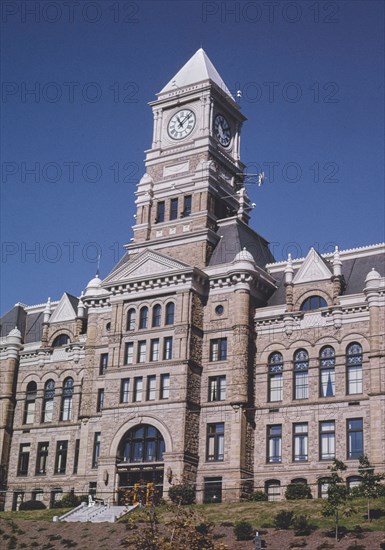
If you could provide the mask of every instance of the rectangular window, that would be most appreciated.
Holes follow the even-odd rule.
[[[128,403],[129,401],[129,390],[130,380],[131,379],[127,378],[121,380],[120,393],[120,403]]]
[[[190,195],[188,195],[184,197],[184,202],[183,217],[187,217],[191,215],[192,207],[192,196]]]
[[[283,372],[273,372],[275,373],[269,372],[269,402],[281,401],[283,398]]]
[[[36,475],[45,475],[46,473],[47,464],[49,447],[49,442],[41,442],[39,443],[38,443],[36,463]]]
[[[222,375],[222,376],[209,377],[209,390],[208,401],[212,402],[213,401],[222,401],[226,399],[226,376]]]
[[[168,399],[170,394],[170,375],[168,374],[161,374],[160,381],[160,399]]]
[[[271,425],[267,427],[267,432],[268,450],[267,463],[280,463],[282,459],[282,425]]]
[[[164,338],[163,347],[163,358],[164,360],[168,360],[172,359],[172,337],[166,337]]]
[[[101,412],[103,410],[104,402],[104,389],[98,389],[97,400],[97,412]]]
[[[76,439],[75,444],[74,460],[73,467],[73,473],[77,475],[79,458],[80,448],[80,439]]]
[[[330,367],[332,368],[327,368],[321,369],[320,374],[320,397],[331,397],[335,396],[335,371],[334,367]]]
[[[156,399],[156,375],[152,375],[147,377],[147,384],[146,393],[147,393],[146,397],[147,401],[151,401]]]
[[[208,477],[204,479],[204,503],[222,503],[222,477]]]
[[[53,413],[54,409],[53,404],[54,406],[54,400],[52,399],[46,399],[44,400],[43,411],[43,417],[42,421],[45,423],[50,422],[52,422],[53,418]]]
[[[72,419],[72,396],[64,396],[62,400],[62,409],[61,420],[64,421],[68,421]]]
[[[362,374],[362,365],[356,365],[347,367],[347,378],[348,394],[361,394],[363,387],[362,381],[363,383]]]
[[[140,341],[138,344],[138,363],[145,363],[146,361],[146,341]]]
[[[134,346],[133,342],[127,342],[125,348],[125,364],[132,364],[133,362],[134,350]]]
[[[68,441],[58,441],[56,447],[55,468],[54,473],[57,474],[65,474],[66,470],[67,455],[68,445]]]
[[[293,461],[308,461],[308,423],[299,423],[293,425]]]
[[[27,476],[28,474],[29,459],[30,453],[30,443],[22,443],[24,444],[20,444],[19,453],[18,467],[17,474],[19,476]]]
[[[335,457],[335,421],[321,421],[320,424],[320,460],[333,460]]]
[[[104,375],[107,369],[108,363],[108,353],[102,353],[100,356],[99,374],[102,375]]]
[[[208,424],[207,429],[207,461],[224,461],[224,423],[215,423],[213,424]]]
[[[176,220],[178,217],[178,198],[174,198],[170,200],[170,220]]]
[[[210,361],[217,361],[226,360],[227,358],[227,338],[221,338],[217,339],[214,339],[210,341]]]
[[[96,432],[94,435],[93,451],[92,458],[92,468],[97,468],[98,466],[99,457],[100,453],[100,444],[101,436],[100,432]]]
[[[159,359],[159,339],[153,339],[151,340],[150,355],[150,361],[158,361]]]
[[[142,401],[143,383],[143,378],[141,377],[138,377],[134,378],[134,402],[138,402]]]
[[[36,405],[35,400],[31,400],[29,401],[27,400],[25,404],[24,419],[24,424],[32,424],[34,421],[35,411]]]
[[[31,492],[31,498],[33,501],[37,501],[42,502],[44,498],[44,494],[43,490],[37,489],[36,489]]]
[[[348,449],[347,456],[348,459],[356,459],[363,455],[363,418],[357,418],[355,419],[348,419],[347,422]]]
[[[161,201],[157,203],[157,208],[156,223],[159,223],[164,222],[165,218],[165,202],[163,201]]]
[[[302,370],[294,372],[294,399],[308,399],[308,370]]]

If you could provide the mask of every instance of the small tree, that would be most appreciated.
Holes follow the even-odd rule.
[[[307,484],[303,483],[290,483],[287,487],[285,493],[285,498],[288,500],[292,500],[311,499],[312,497],[310,488]]]
[[[351,515],[352,509],[347,507],[347,503],[349,499],[349,491],[340,474],[347,469],[346,465],[341,461],[334,459],[333,464],[330,468],[331,474],[328,486],[328,493],[327,500],[323,505],[322,515],[327,516],[333,516],[335,521],[335,537],[338,541],[339,521],[341,513],[346,516]]]
[[[362,478],[360,485],[355,489],[354,493],[367,499],[367,515],[368,521],[371,521],[371,516],[370,503],[371,499],[375,499],[383,495],[385,488],[381,481],[385,479],[385,474],[375,474],[374,469],[367,456],[365,455],[359,457],[359,465],[358,471]]]

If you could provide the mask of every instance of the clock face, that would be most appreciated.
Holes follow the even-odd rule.
[[[217,140],[223,147],[229,146],[231,139],[231,131],[230,126],[226,118],[220,114],[216,114],[214,121],[214,133]]]
[[[183,109],[174,114],[170,120],[168,124],[168,133],[171,138],[175,140],[179,140],[183,139],[189,135],[193,131],[196,122],[196,118],[194,112],[189,109]]]

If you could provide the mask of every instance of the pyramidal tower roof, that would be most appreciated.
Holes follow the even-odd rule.
[[[165,86],[161,91],[160,94],[168,92],[194,84],[205,81],[210,80],[216,84],[221,90],[233,99],[234,99],[232,95],[216,69],[204,50],[200,48]]]

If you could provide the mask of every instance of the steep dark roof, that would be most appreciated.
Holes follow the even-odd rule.
[[[344,260],[342,255],[342,273],[344,277],[346,286],[343,295],[355,294],[362,292],[365,285],[365,279],[369,272],[374,268],[383,278],[385,275],[385,256],[381,253],[363,256],[358,255],[356,258]],[[269,306],[285,304],[284,270],[286,265],[282,265],[282,271],[271,274],[276,281],[278,288],[268,301]],[[333,267],[327,262],[326,262],[330,270]],[[296,269],[294,276],[297,271]]]
[[[268,247],[268,242],[243,222],[236,218],[224,221],[223,223],[219,222],[219,227],[216,234],[221,237],[216,247],[209,262],[209,266],[213,266],[231,262],[240,251],[244,248],[253,255],[256,265],[264,269],[266,264],[274,262],[274,258]]]
[[[26,329],[24,337],[23,336],[24,343],[30,343],[40,341],[42,334],[42,326],[44,314],[41,312],[39,313],[32,313],[27,315],[26,324]]]
[[[78,298],[66,292],[67,293],[65,293],[69,300],[75,312],[76,314],[77,312],[77,311],[79,300]]]
[[[18,328],[22,335],[25,333],[26,319],[27,314],[23,307],[19,305],[15,305],[12,309],[5,313],[0,319],[0,337],[6,337],[9,333],[12,330],[16,327]]]

